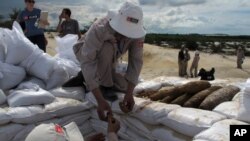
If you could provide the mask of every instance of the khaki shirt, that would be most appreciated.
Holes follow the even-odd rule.
[[[99,83],[98,83],[100,79],[97,73],[98,66],[97,68],[98,61],[104,61],[97,58],[105,42],[111,42],[115,40],[115,31],[111,28],[109,24],[108,19],[104,18],[95,22],[87,32],[85,37],[81,38],[78,43],[74,46],[74,50],[76,57],[79,61],[81,66],[82,72],[86,82],[88,89],[92,90],[99,87]],[[114,54],[106,54],[109,55],[113,55],[115,59],[113,63],[122,55],[128,51],[129,56],[128,61],[128,68],[125,77],[128,81],[136,85],[138,82],[139,75],[143,64],[143,44],[144,38],[136,39],[132,39],[123,37],[124,38],[120,40],[120,44],[123,48],[118,49],[118,47],[114,47]],[[102,71],[105,71],[105,68],[98,68]]]

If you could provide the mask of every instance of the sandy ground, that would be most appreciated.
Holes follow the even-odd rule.
[[[154,77],[163,76],[178,76],[178,65],[177,61],[178,53],[179,50],[175,49],[164,48],[152,45],[146,44],[144,46],[144,58],[143,56],[144,63],[143,68],[141,73],[141,77],[146,80],[156,78]],[[250,74],[250,58],[248,57],[245,59],[242,70],[236,68],[236,56],[227,56],[215,54],[200,53],[200,57],[199,68],[204,68],[210,70],[213,66],[215,69],[215,76],[216,78],[225,79],[237,79],[235,78],[241,79],[245,79],[249,78]],[[49,38],[50,35],[46,34],[46,36],[48,40],[47,52],[52,56],[56,54],[55,47],[56,47],[56,43],[54,39],[53,38]],[[193,59],[194,53],[195,52],[190,51],[191,59],[189,62],[188,72]],[[125,55],[124,59],[125,61],[127,57]]]

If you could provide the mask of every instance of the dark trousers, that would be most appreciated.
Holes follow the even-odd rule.
[[[33,36],[27,37],[31,42],[38,45],[38,47],[46,53],[46,49],[45,36],[43,35],[37,35]]]

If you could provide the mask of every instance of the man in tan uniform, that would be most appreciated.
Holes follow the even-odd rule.
[[[130,112],[133,108],[134,104],[133,93],[134,88],[137,84],[139,75],[142,67],[143,61],[143,47],[144,37],[146,33],[143,27],[143,15],[142,10],[137,4],[130,2],[125,2],[117,13],[113,13],[111,17],[107,17],[97,20],[91,27],[86,34],[86,36],[80,40],[74,47],[75,54],[81,65],[82,73],[79,74],[78,78],[74,79],[78,81],[84,79],[87,89],[91,91],[94,95],[98,103],[97,111],[100,119],[103,120],[108,119],[104,111],[112,113],[111,109],[109,105],[104,98],[108,93],[108,92],[104,90],[115,89],[126,93],[122,104],[126,106]],[[115,73],[115,66],[116,62],[119,57],[127,52],[128,50],[128,68],[125,76]],[[73,79],[69,81],[73,82]],[[63,86],[67,86],[67,82],[66,84]],[[83,74],[83,77],[80,75]]]

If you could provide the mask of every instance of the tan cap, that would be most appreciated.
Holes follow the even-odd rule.
[[[26,141],[84,141],[82,135],[77,126],[74,122],[72,122],[67,125],[63,127],[57,124],[49,123],[51,124],[42,124],[33,129],[30,134],[29,134],[25,140]]]

